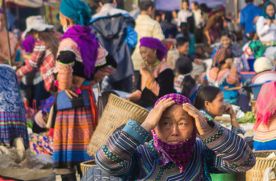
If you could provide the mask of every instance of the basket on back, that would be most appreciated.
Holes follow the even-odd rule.
[[[106,144],[107,141],[110,135],[118,128],[124,124],[126,124],[128,120],[132,119],[140,123],[142,123],[145,119],[148,114],[147,110],[127,100],[111,94],[108,99],[107,105],[106,106],[99,121],[98,125],[95,130],[92,136],[90,143],[88,147],[88,154],[92,156],[95,155],[96,151],[103,145]]]
[[[254,153],[256,158],[256,163],[254,167],[248,171],[246,173],[246,181],[263,181],[263,179],[264,173],[267,168],[276,168],[276,157],[268,159],[265,157],[267,157],[272,153],[274,152],[276,155],[276,151],[258,151]]]

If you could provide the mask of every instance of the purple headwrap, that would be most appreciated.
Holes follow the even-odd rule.
[[[144,37],[140,39],[140,47],[142,46],[147,47],[153,49],[154,49],[158,52],[156,52],[157,56],[157,58],[161,61],[166,57],[168,49],[167,51],[167,49],[162,42],[158,39],[150,37]]]
[[[32,53],[35,45],[35,41],[36,41],[34,37],[31,35],[29,35],[22,41],[21,46],[27,53]]]
[[[91,77],[93,72],[94,72],[96,60],[97,60],[98,51],[99,45],[98,40],[97,40],[95,35],[91,33],[91,29],[89,27],[77,25],[73,25],[75,26],[70,27],[64,34],[62,38],[63,39],[69,38],[76,42],[79,48],[82,60],[83,60],[84,68],[84,72],[86,76]]]
[[[188,139],[177,144],[173,144],[173,145],[167,143],[159,139],[157,135],[154,130],[152,130],[154,145],[155,150],[159,153],[159,160],[161,165],[163,166],[171,162],[177,165],[180,170],[180,172],[183,172],[193,155],[195,142],[196,142],[196,132],[194,129],[192,136]],[[190,103],[190,100],[186,97],[180,94],[176,94],[174,93],[172,94],[168,94],[160,98],[156,101],[155,105],[162,100],[172,98],[170,99],[174,100],[177,105],[181,105],[185,103]]]
[[[0,8],[0,14],[3,14],[3,10],[4,9]]]

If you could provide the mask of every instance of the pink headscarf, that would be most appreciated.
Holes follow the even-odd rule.
[[[276,82],[271,82],[264,84],[261,89],[256,102],[256,122],[254,128],[255,130],[261,124],[263,124],[268,125],[269,123],[270,118],[276,114]]]
[[[190,138],[184,141],[177,144],[172,145],[160,140],[154,130],[152,130],[154,145],[155,150],[159,153],[159,160],[161,165],[164,166],[171,162],[177,165],[181,173],[182,172],[183,172],[188,164],[192,158],[193,153],[196,140],[196,133],[194,129],[193,133]],[[185,103],[190,103],[190,100],[186,97],[180,94],[171,93],[173,94],[168,94],[160,98],[156,101],[155,105],[162,100],[172,98],[170,99],[174,100],[177,105],[181,105]]]

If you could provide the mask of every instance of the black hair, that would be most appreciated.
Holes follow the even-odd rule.
[[[245,3],[252,3],[254,1],[252,0],[245,0]]]
[[[192,72],[193,68],[192,63],[192,59],[190,57],[186,56],[182,56],[178,58],[176,62],[175,68],[177,73],[180,74],[188,74],[188,73]]]
[[[192,3],[196,6],[199,7],[199,3],[195,1],[195,2]]]
[[[200,8],[202,12],[209,13],[211,10],[207,5],[206,3],[203,3],[199,5],[199,9]]]
[[[205,101],[212,102],[221,91],[219,88],[212,86],[202,86],[204,87],[200,87],[197,93],[194,104],[195,107],[200,110],[204,110],[205,108]]]
[[[147,11],[151,6],[153,8],[154,7],[154,3],[150,0],[139,0],[139,7],[141,11]]]
[[[103,3],[101,4],[113,3],[115,1],[113,0],[100,0],[99,2]]]
[[[191,92],[194,87],[195,87],[196,83],[197,82],[193,79],[191,75],[188,75],[184,77],[182,84],[182,89],[181,94],[187,97],[190,97]]]
[[[188,5],[189,7],[190,2],[189,4],[189,0],[182,0],[182,3],[186,2]]]
[[[230,33],[231,32],[224,30],[226,31],[222,31],[221,36],[222,38],[222,36],[226,36],[230,38],[231,40],[232,37]]]
[[[178,47],[182,46],[186,43],[189,43],[189,40],[185,37],[180,37],[176,39],[176,47]]]

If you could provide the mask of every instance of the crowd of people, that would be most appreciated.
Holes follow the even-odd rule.
[[[61,176],[62,180],[77,180],[76,175],[77,170],[84,181],[104,178],[130,180],[211,180],[210,173],[223,172],[234,173],[245,172],[255,165],[255,157],[252,150],[276,150],[276,5],[266,0],[259,6],[254,5],[253,0],[245,0],[246,5],[240,12],[238,20],[226,13],[226,7],[209,8],[206,4],[199,4],[195,1],[182,0],[180,10],[171,12],[157,11],[152,0],[138,0],[139,8],[131,12],[116,7],[116,0],[94,0],[93,12],[88,4],[81,0],[61,0],[58,18],[63,31],[58,31],[57,27],[46,23],[41,15],[27,17],[25,30],[20,37],[11,32],[7,32],[4,11],[0,10],[0,145],[16,148],[19,156],[23,160],[25,150],[29,149],[36,155],[43,154],[52,155],[54,172]],[[99,120],[96,89],[101,92],[120,91],[128,94],[126,99],[149,110],[148,116],[141,125],[134,120],[129,120],[123,128],[117,130],[93,157],[87,153],[87,147]],[[256,119],[254,129],[253,145],[244,139],[245,130],[240,126],[233,105],[238,106],[244,112],[249,112],[253,106]],[[230,114],[231,129],[225,128],[215,121],[215,117]],[[80,170],[80,163],[94,159],[97,164],[83,176]],[[8,60],[12,60],[12,65],[8,65]]]

